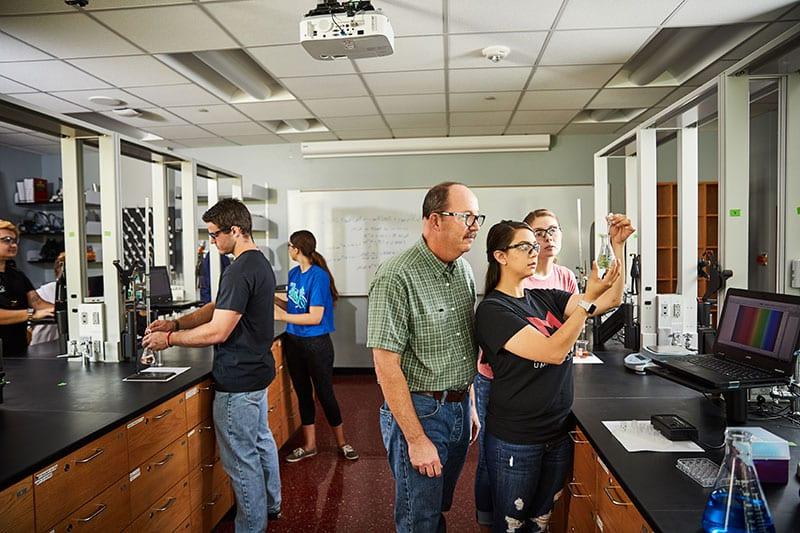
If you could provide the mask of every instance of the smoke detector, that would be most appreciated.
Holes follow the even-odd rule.
[[[114,106],[123,106],[127,103],[120,99],[111,97],[101,96],[91,96],[87,99],[91,102],[97,105],[113,107]]]
[[[495,45],[484,48],[482,51],[483,56],[493,63],[498,63],[502,60],[509,54],[510,50],[508,47],[504,46]]]

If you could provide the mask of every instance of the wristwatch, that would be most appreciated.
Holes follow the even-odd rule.
[[[588,302],[582,299],[578,301],[577,305],[583,308],[589,315],[593,315],[597,309],[595,304],[593,303]]]
[[[27,310],[27,322],[29,323],[33,320],[34,310],[35,309],[29,308]]]

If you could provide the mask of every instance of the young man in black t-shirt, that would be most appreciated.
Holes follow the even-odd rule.
[[[276,443],[268,426],[266,389],[275,376],[275,364],[271,352],[274,330],[274,309],[275,275],[269,262],[257,248],[251,237],[251,216],[245,205],[237,200],[227,199],[219,202],[203,215],[210,237],[222,254],[232,253],[236,258],[221,276],[217,299],[191,314],[174,321],[157,321],[150,325],[151,333],[145,337],[143,344],[155,350],[162,350],[173,345],[195,347],[214,345],[213,375],[215,390],[213,417],[223,466],[231,479],[237,501],[236,532],[264,533],[270,515],[278,515],[281,504],[279,466]]]
[[[18,252],[18,231],[15,225],[5,220],[0,220],[0,339],[2,339],[2,355],[7,356],[19,356],[27,354],[27,325],[30,321],[53,316],[54,305],[42,300],[25,274],[17,270],[13,260]]]

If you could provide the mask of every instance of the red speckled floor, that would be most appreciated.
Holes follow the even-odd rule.
[[[335,389],[342,413],[347,438],[359,453],[360,459],[354,462],[346,461],[338,453],[333,436],[318,405],[317,412],[317,439],[318,455],[298,463],[290,464],[283,462],[283,457],[299,444],[299,433],[280,450],[282,486],[282,519],[269,523],[268,532],[388,532],[394,530],[393,515],[393,499],[394,486],[381,438],[378,420],[378,408],[382,401],[382,395],[373,375],[343,375],[334,377]],[[476,447],[471,450],[457,487],[452,510],[446,514],[448,531],[459,532],[478,531],[474,518],[473,482],[477,460]],[[232,513],[215,529],[219,533],[233,532]]]

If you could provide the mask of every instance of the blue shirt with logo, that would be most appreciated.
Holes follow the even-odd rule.
[[[333,300],[330,287],[330,276],[324,269],[317,265],[312,265],[306,272],[302,272],[299,266],[293,268],[289,271],[287,293],[288,299],[287,310],[288,314],[307,314],[311,306],[324,308],[322,320],[319,325],[300,325],[288,323],[286,329],[287,333],[298,336],[309,337],[323,335],[334,331]]]

